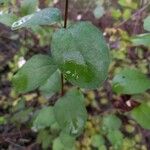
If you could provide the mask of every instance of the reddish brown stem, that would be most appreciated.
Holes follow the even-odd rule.
[[[67,28],[68,12],[68,10],[69,0],[66,0],[65,7],[65,11],[64,24],[64,28]],[[61,96],[65,95],[64,94],[64,78],[62,73],[61,76],[61,86],[62,84],[61,91]]]

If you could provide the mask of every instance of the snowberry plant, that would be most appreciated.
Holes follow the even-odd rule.
[[[14,76],[12,80],[15,90],[19,93],[25,93],[34,90],[38,88],[42,91],[45,87],[49,86],[50,93],[56,92],[60,91],[60,97],[52,108],[52,106],[46,108],[43,113],[49,113],[48,119],[46,116],[40,117],[35,120],[34,124],[34,128],[39,129],[48,126],[52,124],[56,121],[61,129],[61,132],[74,137],[80,135],[84,128],[87,118],[87,114],[86,109],[84,103],[84,97],[80,89],[95,89],[100,87],[103,83],[107,77],[109,64],[110,64],[109,51],[108,47],[101,31],[91,23],[87,21],[83,21],[75,23],[71,25],[67,25],[68,7],[68,0],[66,0],[65,16],[63,20],[61,14],[60,10],[56,8],[46,8],[36,12],[33,14],[25,16],[12,24],[12,29],[14,30],[22,28],[28,28],[36,26],[48,26],[55,27],[55,31],[52,36],[51,47],[51,55],[44,55],[40,54],[36,55],[29,59],[26,63]],[[71,83],[76,87],[65,93],[64,90],[64,81],[67,81]],[[44,117],[47,120],[48,124],[44,124]]]

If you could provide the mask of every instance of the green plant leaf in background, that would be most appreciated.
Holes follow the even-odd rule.
[[[21,0],[20,8],[20,12],[21,16],[27,15],[33,13],[37,10],[38,6],[38,0]]]
[[[82,94],[76,89],[72,89],[63,97],[59,99],[56,103],[54,107],[54,112],[56,120],[58,123],[60,127],[64,133],[69,134],[75,136],[79,135],[82,131],[85,125],[85,123],[87,119],[87,114],[86,109],[84,105],[84,98]]]
[[[150,31],[150,16],[149,16],[145,18],[144,21],[144,29],[148,31]]]
[[[59,9],[55,8],[46,8],[44,9],[43,9],[35,13],[25,16],[12,24],[12,30],[14,30],[25,27],[28,28],[40,25],[53,25],[59,23],[60,23],[61,19],[61,13]]]
[[[52,144],[53,138],[51,134],[46,130],[43,130],[39,131],[37,138],[37,143],[41,144],[42,145],[42,149],[45,150],[47,150],[50,146]]]
[[[122,123],[120,119],[115,115],[113,114],[109,114],[111,115],[107,115],[103,117],[102,124],[102,128],[104,132],[104,134],[110,142],[115,150],[120,150],[121,147],[123,143],[123,135],[120,130]]]
[[[75,147],[71,148],[69,148],[67,147],[68,143],[67,145],[63,145],[63,143],[62,143],[60,138],[59,137],[57,138],[53,141],[53,148],[51,149],[56,150],[76,150]]]
[[[111,114],[113,115],[108,115],[103,117],[103,119],[102,124],[104,128],[108,131],[108,130],[112,130],[119,129],[120,128],[122,123],[120,119],[115,115]]]
[[[136,9],[138,5],[137,4],[137,3],[131,0],[118,0],[118,3],[123,7],[131,8],[132,9]]]
[[[138,70],[134,69],[125,68],[116,75],[115,76],[113,79],[112,83],[113,85],[113,91],[119,94],[139,94],[144,92],[150,88],[150,80],[146,75],[142,73]]]
[[[15,14],[7,13],[3,13],[1,14],[0,15],[0,23],[2,23],[6,25],[7,26],[11,26],[13,22],[17,20],[17,16],[13,15]]]
[[[27,123],[28,119],[29,120],[33,110],[33,108],[27,108],[23,110],[15,113],[11,118],[11,122],[16,124],[19,125],[22,123]]]
[[[101,146],[105,145],[105,140],[102,135],[98,134],[94,134],[91,138],[91,145],[96,148],[100,148]]]
[[[13,77],[12,81],[15,89],[18,93],[25,93],[34,90],[43,84],[57,69],[57,67],[53,62],[52,58],[48,56],[39,54],[34,56],[29,60],[26,63]]]
[[[123,134],[118,130],[113,130],[109,131],[109,132],[107,136],[108,140],[110,141],[113,146],[115,150],[120,150],[122,148],[123,142]]]
[[[59,137],[61,142],[64,146],[65,148],[67,145],[68,150],[70,148],[73,148],[75,144],[75,137],[72,136],[63,132],[61,132]]]
[[[109,50],[101,32],[94,26],[91,23],[87,22],[80,22],[73,25],[66,29],[61,29],[54,33],[52,40],[52,57],[53,55],[55,61],[58,65],[60,69],[63,73],[66,79],[68,80],[75,85],[77,85],[83,88],[96,88],[100,86],[104,81],[107,77],[108,69],[110,61],[109,54]]]
[[[93,12],[94,15],[96,19],[100,19],[105,13],[104,7],[101,5],[97,5]]]
[[[150,34],[148,33],[144,33],[146,34],[141,34],[134,37],[133,36],[131,40],[133,44],[133,45],[138,46],[142,45],[148,47],[150,47]]]
[[[46,96],[50,97],[54,94],[60,91],[61,87],[61,75],[59,70],[57,70],[57,71],[50,76],[50,77],[39,89],[44,96]]]
[[[45,127],[50,127],[54,122],[55,124],[55,119],[53,109],[53,107],[45,107],[43,108],[39,111],[37,116],[36,117],[33,123],[33,129],[37,130],[47,128]]]
[[[150,129],[150,103],[142,103],[141,105],[135,108],[131,111],[131,114],[132,118],[136,120],[142,127],[146,129]]]

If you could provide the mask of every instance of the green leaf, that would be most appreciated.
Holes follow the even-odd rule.
[[[59,92],[61,88],[61,75],[59,71],[57,70],[56,72],[52,74],[48,80],[39,88],[41,89],[39,89],[44,96],[49,96],[50,97],[57,92]]]
[[[18,17],[10,13],[3,13],[1,14],[0,15],[0,23],[2,23],[6,25],[7,26],[11,26],[14,21],[16,21],[17,18]]]
[[[34,56],[29,60],[27,62],[14,76],[12,80],[13,84],[15,88],[18,93],[25,93],[34,90],[43,84],[57,69],[57,67],[53,62],[52,58],[48,56],[39,54]]]
[[[65,148],[66,144],[68,148],[73,148],[75,144],[75,137],[72,136],[63,132],[61,132],[59,137],[61,142],[64,146]]]
[[[150,16],[149,16],[145,18],[144,21],[144,29],[148,31],[150,31]]]
[[[20,14],[23,15],[27,15],[35,12],[38,7],[38,0],[22,0],[21,3],[20,10]]]
[[[36,117],[36,118],[33,123],[33,129],[37,130],[47,128],[45,127],[50,127],[54,122],[55,124],[55,119],[53,109],[53,107],[45,107],[41,109]]]
[[[104,145],[105,144],[105,140],[104,139],[100,134],[96,134],[92,136],[91,139],[91,145],[96,148],[98,148]]]
[[[25,123],[29,120],[31,113],[32,115],[33,108],[29,108],[24,110],[23,110],[16,113],[11,117],[11,122],[16,123],[20,125],[21,123]]]
[[[53,141],[53,148],[51,149],[56,150],[76,150],[75,147],[71,148],[68,147],[68,144],[64,146],[61,141],[59,137],[57,138]]]
[[[96,19],[100,19],[105,13],[104,7],[101,5],[96,5],[98,6],[94,9],[93,13]]]
[[[134,69],[130,69],[127,68],[123,69],[120,73],[115,76],[112,82],[113,84],[113,91],[119,94],[137,94],[145,92],[146,90],[150,88],[150,80],[146,75],[142,73],[138,70]]]
[[[109,141],[110,141],[113,146],[115,150],[120,150],[121,147],[122,149],[123,139],[123,134],[118,130],[112,130],[108,133],[107,137]]]
[[[148,103],[144,103],[139,106],[135,108],[131,111],[131,114],[132,118],[136,120],[142,127],[146,129],[150,129],[150,104],[149,103],[147,104]]]
[[[111,114],[113,115],[108,115],[103,117],[103,120],[102,122],[103,128],[104,126],[107,131],[109,130],[113,130],[118,129],[120,128],[122,123],[120,119],[115,115]]]
[[[145,46],[149,47],[150,45],[150,34],[148,33],[144,33],[146,34],[141,34],[136,36],[131,39],[131,40],[133,44],[133,45],[138,46],[142,45]]]
[[[0,7],[4,8],[8,7],[11,1],[12,0],[0,0]]]
[[[29,15],[26,16],[17,21],[12,24],[12,30],[14,30],[25,27],[29,28],[32,27],[40,25],[52,25],[58,23],[60,23],[61,19],[61,13],[59,9],[55,8],[46,8],[44,9],[39,11],[33,14]]]
[[[0,116],[0,125],[2,125],[6,124],[7,121],[5,117],[4,116]]]
[[[118,0],[118,3],[123,7],[127,7],[132,9],[136,9],[138,7],[137,3],[131,0],[132,1],[128,0],[130,1],[126,0]]]
[[[40,131],[39,132],[37,138],[37,143],[42,144],[42,149],[45,150],[46,148],[46,150],[51,146],[53,139],[51,134],[50,136],[50,133],[46,130],[42,130]]]
[[[58,65],[60,69],[63,73],[66,79],[68,80],[75,85],[77,85],[83,88],[96,88],[100,86],[104,81],[107,77],[108,69],[110,61],[109,54],[109,50],[101,32],[94,26],[91,23],[87,22],[80,22],[71,26],[66,29],[61,29],[54,33],[52,40],[52,57],[53,55],[55,61]]]
[[[84,98],[82,94],[76,89],[72,89],[74,90],[69,91],[65,96],[59,99],[56,103],[54,107],[54,111],[56,120],[58,123],[60,127],[63,131],[65,133],[72,135],[79,135],[82,131],[85,125],[85,123],[87,119],[87,114],[86,109],[84,105]]]

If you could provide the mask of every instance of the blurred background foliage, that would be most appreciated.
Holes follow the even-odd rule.
[[[54,94],[55,90],[49,93],[51,86],[45,86],[42,91],[37,91],[22,95],[17,95],[12,87],[11,80],[14,73],[32,56],[38,53],[47,54],[51,54],[50,47],[52,34],[54,30],[48,26],[42,27],[36,26],[30,29],[22,29],[15,32],[11,30],[12,23],[21,17],[32,13],[40,9],[53,6],[59,8],[64,12],[64,0],[0,0],[0,149],[3,150],[7,149],[12,150],[39,150],[43,149],[62,150],[69,150],[73,149],[82,150],[150,150],[150,132],[142,127],[135,122],[129,115],[130,111],[144,101],[149,104],[150,102],[150,95],[149,91],[139,94],[133,95],[126,91],[121,95],[116,88],[112,86],[112,78],[124,68],[128,68],[124,76],[131,74],[132,81],[136,80],[137,73],[132,76],[132,69],[138,69],[148,77],[150,77],[150,35],[143,29],[143,20],[148,16],[150,11],[149,0],[69,0],[69,24],[76,21],[85,20],[90,21],[103,31],[105,37],[111,50],[111,64],[109,72],[109,77],[102,88],[92,91],[83,91],[86,98],[86,105],[89,116],[84,132],[77,140],[60,133],[60,129],[56,123],[51,125],[53,120],[51,112],[48,108],[57,100],[58,94]],[[150,122],[149,115],[139,123],[144,122],[144,126]],[[150,114],[149,107],[140,105],[141,110],[143,106],[146,112]],[[66,82],[65,87],[66,92],[72,85]],[[131,93],[132,89],[138,89],[139,83],[130,89]],[[149,81],[145,80],[141,80],[141,84]],[[150,22],[145,28],[149,28]]]

